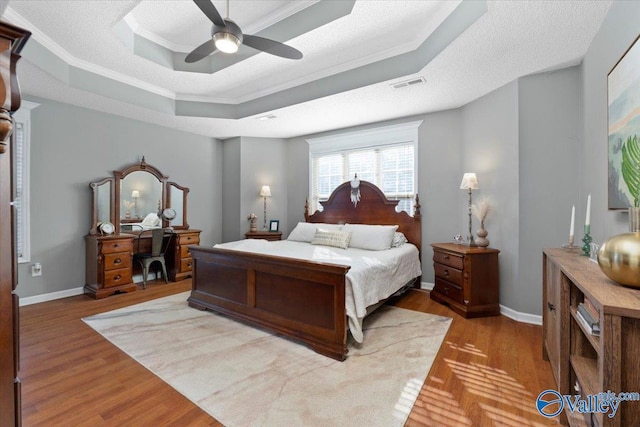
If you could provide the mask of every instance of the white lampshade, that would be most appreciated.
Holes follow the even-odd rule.
[[[460,189],[479,189],[478,181],[475,173],[464,173],[462,181],[460,187]]]
[[[131,197],[134,198],[139,198],[140,196],[140,194],[138,190],[133,190],[132,193]]]
[[[270,186],[266,185],[265,185],[261,187],[260,196],[263,197],[271,197],[271,193]]]

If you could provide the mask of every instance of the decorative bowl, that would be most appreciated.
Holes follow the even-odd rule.
[[[640,232],[631,232],[617,235],[612,237],[602,244],[598,253],[598,263],[601,269],[608,277],[622,285],[640,289]]]

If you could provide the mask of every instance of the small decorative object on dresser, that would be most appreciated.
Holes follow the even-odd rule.
[[[280,231],[279,230],[279,220],[271,220],[270,223],[269,231],[274,232]]]
[[[476,245],[479,247],[485,247],[489,246],[489,240],[485,238],[487,237],[488,233],[484,226],[485,220],[488,214],[491,210],[491,206],[487,198],[482,198],[484,199],[479,200],[476,204],[472,205],[472,212],[477,218],[481,225],[477,232],[478,239],[475,240]]]
[[[430,293],[431,299],[450,306],[452,310],[466,318],[500,315],[499,300],[499,279],[498,256],[500,251],[496,249],[472,247],[450,243],[432,243],[434,253],[433,257],[435,274],[435,283],[434,288]]]
[[[250,213],[247,218],[250,222],[250,232],[253,233],[257,231],[257,215],[254,213]]]

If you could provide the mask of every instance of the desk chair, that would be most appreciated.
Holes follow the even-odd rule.
[[[134,256],[134,260],[139,262],[143,270],[143,289],[146,289],[146,285],[149,269],[152,264],[157,261],[161,264],[163,276],[167,284],[168,280],[165,261],[165,254],[173,236],[173,231],[169,229],[158,228],[158,229],[145,230],[140,233],[137,239],[137,247]],[[141,252],[139,243],[149,235],[151,235],[151,252]]]

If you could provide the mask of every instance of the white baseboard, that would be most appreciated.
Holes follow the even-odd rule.
[[[55,292],[44,294],[29,297],[19,298],[19,306],[25,306],[38,303],[45,302],[78,295],[82,295],[84,291],[83,287],[80,287],[71,289]]]
[[[532,324],[537,325],[542,325],[542,316],[525,313],[518,312],[510,308],[500,304],[500,313],[505,316],[519,322]],[[431,291],[434,287],[434,283],[425,282],[421,282],[421,289],[427,290]]]
[[[500,305],[501,310],[501,314],[514,320],[519,322],[532,324],[537,325],[542,325],[542,315],[536,315],[525,313],[518,312],[510,308]]]

